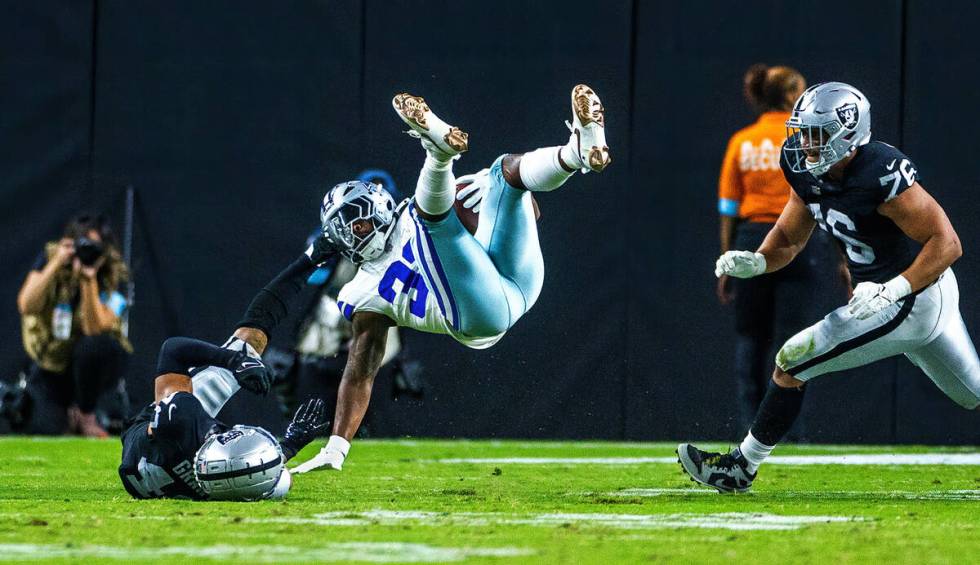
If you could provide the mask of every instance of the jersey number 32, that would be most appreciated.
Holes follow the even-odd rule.
[[[413,291],[416,292],[410,303],[410,313],[419,318],[424,318],[426,313],[426,302],[429,290],[421,275],[412,269],[411,265],[415,263],[415,259],[410,243],[406,243],[403,249],[402,257],[404,261],[395,261],[390,265],[379,283],[378,290],[380,296],[389,303],[394,303],[399,294],[411,295]],[[401,282],[400,292],[395,291],[395,281]]]

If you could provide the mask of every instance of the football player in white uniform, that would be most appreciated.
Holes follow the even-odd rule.
[[[373,382],[384,352],[388,328],[395,325],[450,336],[470,348],[489,348],[533,306],[543,286],[544,270],[531,193],[555,190],[578,170],[600,172],[611,163],[604,130],[604,109],[596,93],[584,84],[573,88],[571,134],[566,145],[538,149],[524,154],[503,154],[487,169],[458,180],[469,185],[464,194],[470,206],[479,199],[479,221],[474,235],[469,233],[453,209],[457,186],[451,166],[468,147],[468,134],[438,118],[422,98],[405,93],[394,96],[393,105],[400,118],[411,128],[409,134],[420,139],[426,154],[414,197],[397,205],[382,187],[356,180],[334,186],[324,198],[321,214],[323,233],[337,250],[360,267],[356,277],[339,292],[338,307],[353,324],[352,344],[339,391],[332,436],[318,455],[293,470],[299,473],[323,467],[340,470],[369,403]]]
[[[980,360],[958,309],[959,291],[951,266],[962,254],[960,241],[944,210],[920,184],[918,171],[907,156],[891,145],[871,140],[870,103],[860,91],[850,85],[834,82],[812,86],[798,99],[787,125],[788,138],[782,149],[781,167],[794,192],[776,224],[757,251],[729,251],[717,259],[716,274],[747,278],[783,268],[802,250],[816,225],[835,237],[846,251],[851,279],[857,283],[851,301],[789,339],[778,352],[772,381],[746,439],[730,453],[708,453],[686,443],[678,446],[679,461],[692,480],[725,492],[749,490],[759,467],[794,422],[801,409],[806,382],[822,375],[861,366],[901,353],[921,369],[951,399],[968,410],[980,406]]]

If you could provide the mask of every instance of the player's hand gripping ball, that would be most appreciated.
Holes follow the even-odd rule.
[[[456,199],[454,203],[454,209],[461,222],[470,234],[475,234],[479,223],[479,215],[490,189],[490,169],[483,169],[477,173],[458,177],[456,181]],[[540,219],[540,212],[537,201],[531,196],[536,221]]]

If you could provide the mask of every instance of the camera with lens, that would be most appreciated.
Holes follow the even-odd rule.
[[[91,266],[95,264],[98,259],[102,256],[104,249],[102,243],[85,237],[75,239],[75,254],[82,264],[86,266]]]

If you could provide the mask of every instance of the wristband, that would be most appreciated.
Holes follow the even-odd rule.
[[[884,284],[889,297],[896,301],[912,293],[911,284],[903,275],[898,275]]]

